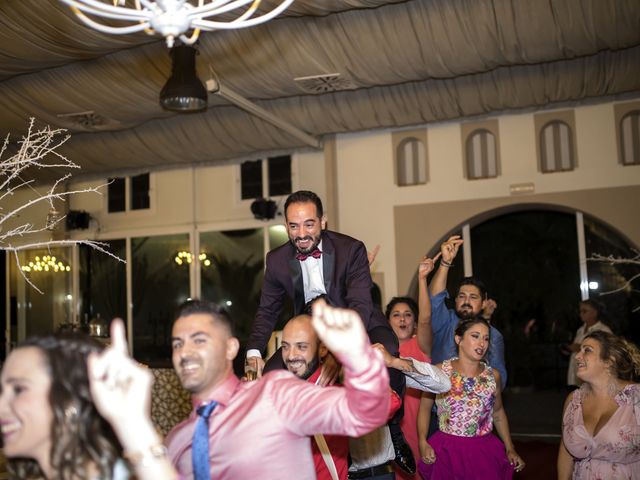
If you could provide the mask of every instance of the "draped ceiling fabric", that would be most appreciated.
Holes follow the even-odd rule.
[[[640,97],[640,0],[298,0],[280,17],[261,26],[240,30],[202,33],[199,44],[198,73],[204,81],[215,71],[220,83],[317,138],[334,133],[407,126],[518,109],[531,109],[563,103],[578,104],[602,98]],[[120,36],[102,34],[81,25],[67,7],[55,0],[3,0],[0,6],[0,131],[16,140],[25,132],[30,116],[39,123],[68,129],[72,136],[61,151],[82,167],[82,176],[104,176],[116,171],[223,162],[304,147],[300,140],[212,94],[207,112],[182,115],[161,110],[157,97],[171,70],[170,56],[162,39],[141,34]],[[348,89],[318,94],[305,92],[293,78],[335,73],[348,83]],[[91,112],[99,121],[84,127],[65,114]]]

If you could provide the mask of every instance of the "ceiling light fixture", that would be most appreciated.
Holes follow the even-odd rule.
[[[170,52],[172,59],[172,72],[170,77],[160,92],[160,103],[162,107],[168,110],[182,112],[195,112],[204,110],[207,106],[208,93],[204,85],[197,76],[196,69],[195,58],[197,51],[194,47],[181,45],[172,48]]]
[[[103,33],[116,34],[128,34],[143,31],[149,34],[159,34],[165,37],[168,48],[172,48],[177,37],[183,44],[192,45],[198,38],[200,31],[225,30],[244,28],[263,23],[281,14],[294,0],[283,0],[270,10],[255,17],[262,0],[99,0],[59,0],[71,7],[76,16],[85,24]],[[90,18],[91,16],[132,23],[131,25],[117,27],[100,23]],[[225,21],[205,20],[208,18],[225,14]],[[189,31],[189,36],[185,35]]]

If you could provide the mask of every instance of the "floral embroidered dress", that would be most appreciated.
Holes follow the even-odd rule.
[[[439,431],[432,435],[428,440],[436,455],[436,462],[428,465],[420,460],[418,470],[423,479],[432,480],[468,479],[481,480],[503,480],[512,478],[513,469],[508,460],[503,443],[493,433],[493,411],[497,386],[492,368],[484,363],[484,370],[476,377],[467,377],[452,369],[453,358],[442,363],[442,371],[450,377],[452,387],[450,391],[436,396],[436,403],[439,420]]]
[[[632,384],[627,386],[616,395],[615,400],[618,405],[618,409],[594,437],[588,433],[583,423],[582,400],[585,394],[584,387],[575,391],[570,403],[566,408],[563,420],[563,439],[565,446],[574,459],[573,480],[623,480],[640,479],[640,384]]]
[[[450,377],[452,388],[448,393],[437,395],[436,402],[438,413],[440,431],[454,435],[466,437],[486,435],[493,430],[493,409],[495,401],[496,382],[491,367],[486,365],[483,371],[477,377],[466,377],[452,369],[451,363],[453,359],[442,362],[442,371]]]

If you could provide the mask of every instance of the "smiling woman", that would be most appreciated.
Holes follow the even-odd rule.
[[[47,336],[28,339],[10,354],[3,368],[1,377],[0,414],[4,451],[12,478],[107,479],[128,479],[127,469],[119,458],[122,448],[109,424],[98,414],[91,399],[86,363],[89,354],[103,350],[102,344],[87,337],[67,336]]]
[[[640,384],[634,383],[640,375],[640,352],[637,347],[624,339],[605,331],[595,331],[585,337],[576,356],[577,376],[584,382],[581,388],[571,393],[566,399],[563,423],[563,436],[558,458],[558,479],[565,480],[571,478],[581,480],[600,478],[640,478],[640,452],[637,447],[640,440]]]

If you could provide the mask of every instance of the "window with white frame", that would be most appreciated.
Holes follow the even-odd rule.
[[[133,176],[108,178],[107,209],[108,213],[114,213],[138,210],[150,209],[151,199],[150,192],[151,188],[150,183],[150,174],[148,172]]]
[[[467,179],[473,179],[492,178],[498,176],[498,168],[497,145],[495,135],[487,129],[480,128],[471,132],[467,138],[465,152]]]
[[[575,166],[575,155],[573,145],[573,133],[571,127],[565,122],[558,120],[553,120],[543,126],[540,132],[539,144],[540,159],[541,163],[540,168],[543,173],[561,172],[574,170]]]
[[[620,123],[620,136],[619,134],[620,141],[621,163],[624,165],[640,165],[640,110],[635,110],[625,114]]]
[[[292,162],[290,154],[252,161],[245,161],[240,166],[240,195],[242,200],[250,200],[258,198],[268,198],[286,195],[292,193]]]

